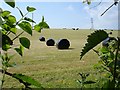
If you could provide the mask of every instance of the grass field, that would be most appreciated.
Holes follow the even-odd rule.
[[[80,30],[76,31],[72,30],[66,30],[60,29],[62,30],[43,30],[41,33],[33,32],[33,36],[32,37],[25,33],[23,36],[28,36],[31,41],[31,45],[30,50],[25,49],[24,56],[22,57],[16,54],[11,62],[16,62],[17,66],[15,67],[10,67],[8,71],[16,73],[22,73],[24,74],[32,77],[42,84],[43,87],[48,88],[80,88],[80,84],[76,81],[80,78],[78,73],[81,72],[87,72],[91,74],[89,78],[87,79],[97,80],[95,79],[99,77],[99,75],[96,75],[96,71],[93,67],[94,63],[95,65],[99,59],[98,58],[96,54],[92,51],[91,51],[88,53],[86,55],[81,61],[80,58],[80,53],[82,49],[82,48],[86,42],[87,35],[88,35],[94,31],[90,30]],[[59,50],[55,47],[57,46],[52,46],[48,47],[45,42],[40,42],[39,39],[40,36],[45,36],[46,39],[52,38],[57,42],[59,39],[64,38],[68,39],[69,40],[71,45],[69,49],[65,50]],[[7,76],[4,85],[4,87],[10,88],[13,87],[23,87],[23,85],[21,84],[16,80],[12,78]],[[113,36],[117,36],[118,32],[117,31],[113,31]],[[16,53],[13,51],[12,51],[8,51],[12,54]],[[17,40],[16,40],[15,44],[16,46],[18,45]]]

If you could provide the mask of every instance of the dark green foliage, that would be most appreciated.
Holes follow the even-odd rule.
[[[14,48],[19,55],[23,56],[23,46],[18,47],[20,48]]]
[[[30,40],[25,37],[21,37],[20,39],[19,37],[19,40],[22,46],[23,46],[28,49],[29,49],[30,45]]]
[[[13,41],[9,38],[10,37],[4,34],[2,34],[2,49],[6,51],[11,48],[11,46],[13,43]]]
[[[14,8],[15,6],[15,0],[4,0],[7,4]]]
[[[84,86],[84,85],[97,83],[95,81],[87,80],[87,78],[88,78],[90,74],[88,73],[79,73],[79,75],[81,78],[82,79],[77,81],[81,84],[82,89]]]
[[[42,18],[42,21],[38,24],[34,26],[34,30],[38,31],[36,32],[42,32],[40,31],[44,28],[50,28],[48,24],[44,21],[44,15]]]
[[[31,7],[27,6],[27,10],[28,12],[32,12],[36,10],[34,7]]]
[[[82,50],[81,55],[80,53],[80,58],[81,60],[83,56],[90,50],[100,43],[108,37],[108,34],[103,30],[98,30],[96,31],[90,35],[88,35],[87,43],[85,45]]]
[[[0,33],[2,36],[2,46],[1,44],[3,53],[4,54],[0,55],[1,60],[2,58],[2,70],[1,72],[3,73],[2,84],[0,88],[2,88],[3,84],[5,80],[5,76],[6,74],[13,77],[14,78],[15,78],[20,81],[19,82],[24,84],[25,85],[25,89],[30,89],[31,87],[29,86],[33,85],[37,87],[42,88],[41,84],[30,77],[25,75],[19,74],[12,74],[8,72],[7,71],[8,67],[12,67],[16,65],[16,63],[12,63],[8,62],[12,59],[12,56],[9,56],[7,51],[10,49],[12,50],[13,48],[19,55],[23,56],[23,54],[24,48],[25,48],[29,49],[30,47],[30,40],[26,37],[19,37],[25,32],[26,32],[31,35],[32,35],[32,27],[30,23],[31,22],[35,23],[35,21],[34,21],[28,17],[24,17],[30,12],[32,12],[36,10],[34,7],[29,7],[28,5],[27,10],[28,12],[25,14],[23,14],[21,10],[17,7],[17,8],[19,11],[21,15],[22,16],[20,20],[17,21],[15,16],[11,15],[11,12],[6,10],[7,11],[2,11],[2,10],[1,8],[0,17],[1,15],[0,20],[0,27],[2,28],[0,32]],[[11,1],[9,2],[6,1],[10,1],[8,0],[4,0],[6,3],[12,7],[15,7],[15,3],[14,0],[10,0]],[[13,44],[14,40],[18,38],[19,39],[20,45],[19,47],[14,47]],[[21,28],[22,32],[21,31],[18,35],[17,30],[17,26],[19,26]],[[44,27],[46,27],[46,25],[44,25],[44,17],[42,20],[43,24],[41,25]],[[11,41],[10,35],[8,35],[12,33],[13,34],[13,38]]]
[[[30,25],[31,24],[26,21],[22,21],[22,22],[18,24],[19,27],[29,34],[32,35],[32,26]]]
[[[14,74],[11,76],[19,80],[19,82],[24,84],[27,89],[30,85],[33,85],[42,89],[43,88],[40,83],[28,76],[20,74],[15,74],[17,73]]]
[[[36,22],[31,19],[27,17],[25,17],[24,20],[35,23]]]

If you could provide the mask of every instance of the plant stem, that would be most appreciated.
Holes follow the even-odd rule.
[[[23,31],[15,37],[12,41],[13,41],[19,37],[20,35],[24,33],[24,31]]]
[[[115,54],[115,58],[114,69],[113,78],[114,86],[115,88],[115,84],[116,72],[117,60],[119,50],[120,42],[120,38],[118,36],[118,42],[117,49]]]
[[[16,27],[18,25],[21,20],[23,20],[23,18],[30,12],[28,12],[17,22],[16,23]]]

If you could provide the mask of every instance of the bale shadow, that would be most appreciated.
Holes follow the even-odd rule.
[[[70,48],[66,49],[59,49],[57,50],[63,51],[74,50],[76,48]]]

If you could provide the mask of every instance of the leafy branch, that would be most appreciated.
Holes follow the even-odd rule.
[[[80,55],[80,59],[82,59],[82,58],[88,51],[92,49],[97,45],[107,38],[108,36],[108,34],[103,30],[98,30],[94,32],[90,35],[88,35],[87,43],[85,45],[82,50],[81,54]]]

